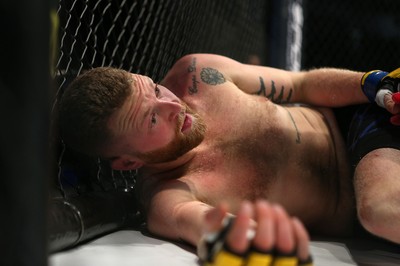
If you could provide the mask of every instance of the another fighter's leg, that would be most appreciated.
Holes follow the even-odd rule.
[[[348,146],[352,164],[354,168],[354,184],[358,215],[361,225],[368,231],[373,234],[394,242],[400,243],[400,139],[400,126],[395,126],[390,123],[391,114],[385,110],[375,105],[366,105],[359,108],[354,116],[349,131],[348,142]]]
[[[386,239],[396,243],[400,243],[400,150],[392,148],[381,148],[372,151],[365,155],[358,164],[355,170],[354,183],[357,206],[357,210],[360,222],[366,230],[375,235]]]

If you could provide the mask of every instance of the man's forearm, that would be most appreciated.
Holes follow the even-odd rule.
[[[297,90],[299,90],[298,101],[301,102],[319,106],[332,107],[338,107],[363,103],[367,103],[368,100],[362,91],[360,84],[363,73],[346,70],[330,68],[322,68],[299,73],[299,77],[296,81]]]

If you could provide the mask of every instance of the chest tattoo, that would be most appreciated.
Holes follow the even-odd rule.
[[[290,118],[293,124],[296,131],[296,143],[299,144],[301,143],[301,135],[298,129],[295,121],[292,115],[289,110],[285,108],[286,112],[287,111]]]

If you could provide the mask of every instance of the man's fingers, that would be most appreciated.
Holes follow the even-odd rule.
[[[277,230],[276,231],[276,247],[278,252],[284,253],[288,254],[294,251],[295,247],[295,241],[293,233],[293,227],[291,223],[291,220],[282,207],[280,206],[275,205],[273,208],[275,213]]]
[[[387,94],[384,96],[383,103],[382,105],[377,104],[381,107],[384,108],[389,112],[393,114],[395,113],[395,109],[397,108],[398,110],[398,107],[395,102],[394,102],[392,98],[392,94]]]
[[[255,215],[257,223],[257,227],[255,236],[253,240],[253,246],[261,251],[267,252],[272,250],[274,246],[275,242],[275,227],[274,216],[272,208],[270,204],[263,200],[260,200],[255,203]]]
[[[243,254],[248,250],[249,246],[248,232],[250,228],[251,220],[253,216],[253,209],[252,205],[248,202],[242,202],[241,206],[233,223],[232,227],[227,236],[227,243],[229,248],[234,252],[238,254]]]
[[[309,246],[309,236],[306,230],[300,221],[296,218],[292,218],[292,223],[296,239],[297,247],[297,256],[301,261],[305,261],[310,257]]]

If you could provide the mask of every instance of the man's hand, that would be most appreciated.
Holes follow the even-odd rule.
[[[298,219],[289,217],[282,207],[276,205],[272,205],[262,199],[255,203],[243,202],[235,218],[227,214],[227,206],[221,205],[206,214],[205,223],[205,234],[198,248],[199,257],[205,265],[212,266],[251,266],[272,265],[276,266],[283,265],[287,266],[308,265],[312,265],[311,257],[309,251],[309,236],[302,224]]]
[[[362,89],[370,101],[371,102],[376,102],[380,106],[388,111],[393,114],[391,119],[391,123],[396,125],[400,125],[400,68],[399,68],[389,73],[377,70],[366,73],[363,77],[361,83]]]

